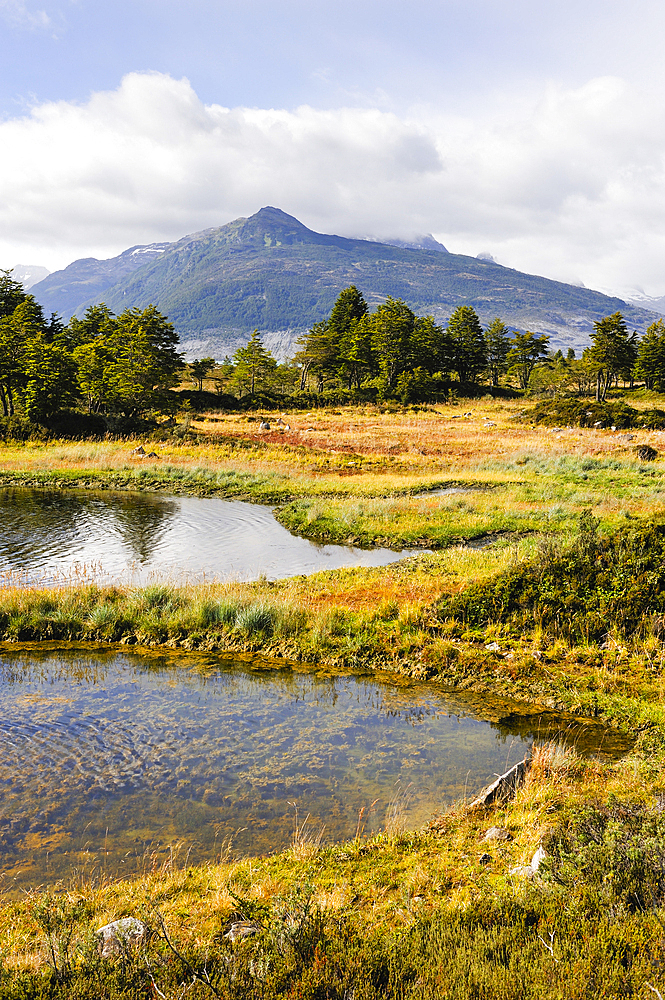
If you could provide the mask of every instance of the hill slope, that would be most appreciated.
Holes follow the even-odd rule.
[[[498,315],[510,326],[549,334],[555,346],[580,348],[587,344],[594,320],[620,309],[631,327],[641,332],[654,318],[653,313],[601,293],[506,268],[492,261],[448,253],[438,244],[431,249],[406,247],[315,233],[279,209],[267,207],[248,218],[188,236],[174,243],[156,245],[148,260],[136,253],[151,248],[134,248],[108,262],[79,261],[34,286],[32,292],[47,309],[82,312],[88,303],[104,300],[113,311],[154,303],[175,325],[189,353],[223,355],[245,341],[254,328],[273,334],[265,342],[282,355],[289,352],[298,334],[328,314],[338,293],[352,283],[358,285],[373,308],[389,295],[403,298],[418,313],[432,313],[439,322],[446,319],[458,304],[471,304],[485,323]],[[68,272],[76,273],[75,281],[67,285]]]

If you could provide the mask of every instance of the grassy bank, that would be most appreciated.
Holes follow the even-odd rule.
[[[630,435],[592,428],[551,428],[532,424],[523,403],[511,401],[473,401],[470,409],[443,406],[383,413],[371,407],[286,415],[281,427],[272,422],[270,431],[260,431],[258,418],[245,415],[210,415],[192,423],[196,438],[155,444],[156,460],[132,453],[141,441],[0,445],[0,485],[63,488],[125,489],[224,497],[278,505],[277,516],[286,527],[318,540],[435,548],[498,531],[571,531],[581,511],[590,507],[605,525],[619,524],[626,516],[646,516],[662,508],[665,495],[662,462],[639,462],[637,446],[661,447],[661,432],[638,428]],[[465,490],[459,494],[438,495],[431,491],[443,488]]]

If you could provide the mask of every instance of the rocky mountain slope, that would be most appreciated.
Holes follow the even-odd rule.
[[[457,305],[471,304],[486,324],[498,315],[511,327],[549,334],[555,347],[581,349],[586,345],[595,320],[621,309],[630,327],[642,332],[655,317],[654,313],[602,293],[510,269],[490,260],[449,253],[431,237],[410,245],[396,245],[316,233],[279,209],[268,207],[249,217],[187,236],[174,243],[135,247],[108,261],[80,260],[33,286],[32,292],[48,311],[81,314],[88,304],[104,300],[113,311],[153,303],[173,321],[189,356],[232,354],[256,327],[264,333],[265,344],[281,358],[292,352],[298,335],[328,314],[339,291],[353,283],[360,288],[372,308],[391,296],[403,298],[418,314],[430,314],[443,323]]]

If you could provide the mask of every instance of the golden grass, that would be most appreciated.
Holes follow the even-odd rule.
[[[144,874],[117,881],[106,877],[102,866],[61,887],[73,901],[82,897],[94,904],[96,927],[125,915],[149,916],[151,905],[157,908],[176,939],[204,948],[237,909],[236,895],[263,903],[285,896],[305,882],[314,889],[313,903],[333,914],[351,913],[371,926],[409,927],[416,915],[435,909],[443,900],[462,906],[474,899],[503,892],[518,893],[526,878],[518,869],[527,864],[552,828],[553,817],[569,803],[616,796],[627,802],[636,798],[652,806],[661,790],[658,783],[645,792],[642,760],[630,757],[614,765],[582,760],[572,749],[562,751],[555,743],[534,748],[534,765],[514,799],[491,809],[471,812],[462,801],[417,832],[406,833],[402,802],[388,820],[389,829],[369,839],[361,838],[331,847],[318,842],[318,833],[308,836],[304,823],[297,827],[292,848],[270,857],[235,859],[223,856],[215,863],[189,868],[185,844],[163,864],[146,856]],[[20,900],[0,903],[0,937],[7,967],[33,969],[45,965],[45,956],[31,908],[40,895],[37,891]],[[508,830],[511,840],[483,841],[484,833],[494,825]],[[480,864],[480,856],[490,854],[490,861]]]

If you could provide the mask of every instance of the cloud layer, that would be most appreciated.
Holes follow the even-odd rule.
[[[577,90],[550,89],[531,101],[515,102],[485,118],[440,116],[430,108],[414,110],[408,117],[366,108],[271,110],[203,105],[188,82],[156,73],[131,73],[116,90],[96,93],[86,103],[54,102],[37,105],[29,116],[0,122],[0,144],[7,153],[0,162],[0,264],[7,267],[19,261],[57,267],[79,256],[109,256],[133,244],[174,238],[248,214],[269,203],[282,208],[316,230],[344,235],[408,236],[432,231],[453,251],[475,254],[485,250],[509,266],[608,289],[640,285],[653,295],[665,293],[660,265],[665,247],[665,115],[661,108],[614,77],[596,78]]]

